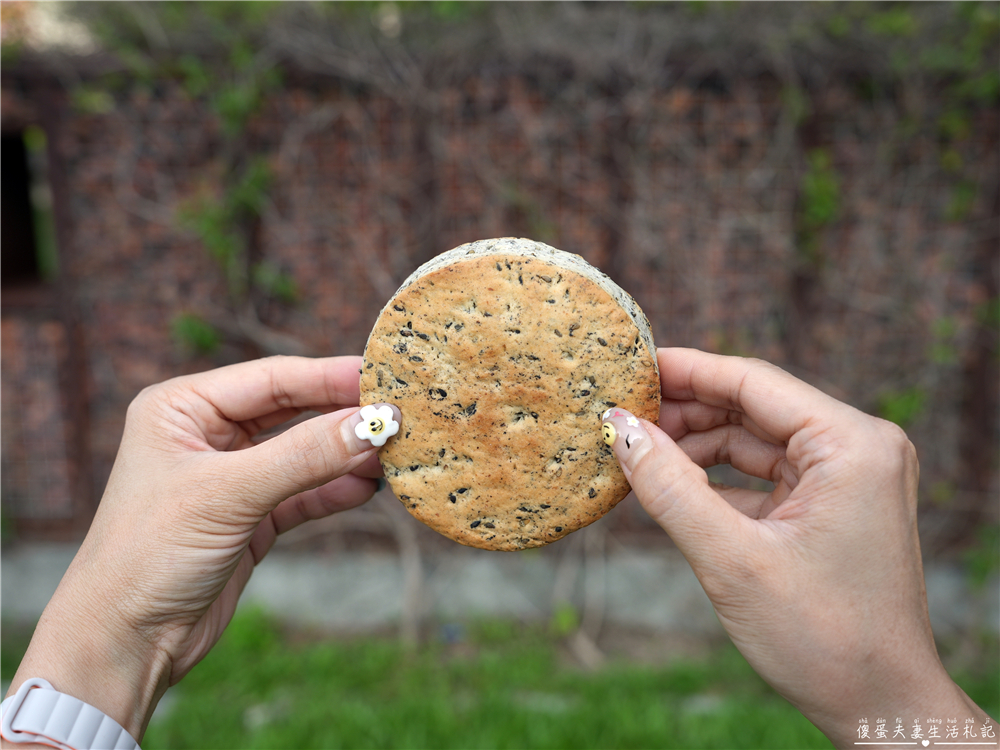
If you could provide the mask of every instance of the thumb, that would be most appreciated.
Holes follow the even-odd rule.
[[[377,404],[359,409],[348,409],[315,417],[299,424],[257,446],[230,454],[242,464],[236,471],[243,470],[242,476],[253,478],[246,482],[246,497],[252,498],[264,514],[286,498],[326,484],[336,478],[349,473],[370,458],[387,440],[398,432],[402,415],[397,407],[387,404]]]
[[[691,564],[697,568],[697,561],[708,561],[721,544],[731,548],[746,518],[711,488],[706,472],[692,461],[676,443],[653,423],[639,419],[624,409],[614,408],[605,412],[602,428],[605,443],[609,445],[644,509],[670,536]]]

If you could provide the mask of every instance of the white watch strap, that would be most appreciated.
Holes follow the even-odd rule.
[[[54,690],[51,684],[43,679],[33,678],[24,682],[15,694],[0,703],[0,733],[4,740],[15,743],[35,742],[64,750],[140,750],[138,745],[125,729],[98,709],[77,699]]]

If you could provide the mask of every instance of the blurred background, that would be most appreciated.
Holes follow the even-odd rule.
[[[270,354],[360,354],[380,308],[417,264],[466,241],[523,235],[584,256],[632,294],[650,318],[657,344],[767,358],[832,395],[905,427],[921,457],[920,526],[935,631],[948,666],[969,692],[997,717],[1000,603],[1000,4],[982,3],[41,3],[3,1],[0,5],[0,128],[2,132],[2,420],[3,678],[10,679],[26,638],[91,520],[114,459],[128,404],[142,387],[171,377]],[[726,640],[690,569],[631,497],[595,525],[543,550],[500,554],[460,548],[413,521],[387,490],[365,508],[294,530],[255,573],[244,608],[219,650],[167,698],[143,746],[211,747],[411,746],[824,747],[827,741],[753,675]],[[712,477],[730,483],[755,482],[721,466]]]

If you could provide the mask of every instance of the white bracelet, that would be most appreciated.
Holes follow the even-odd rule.
[[[0,703],[0,735],[6,741],[16,743],[37,743],[64,750],[140,750],[139,745],[124,728],[97,708],[77,699],[57,691],[45,679],[31,678],[23,683],[14,695]]]

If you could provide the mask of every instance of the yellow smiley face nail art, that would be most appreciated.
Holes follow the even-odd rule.
[[[603,438],[604,442],[610,447],[614,444],[617,434],[616,430],[613,424],[609,422],[604,422],[602,426]]]
[[[399,432],[401,415],[397,407],[383,403],[363,406],[358,414],[351,419],[358,419],[354,426],[354,433],[361,440],[369,440],[373,446],[382,447],[388,439]]]

